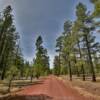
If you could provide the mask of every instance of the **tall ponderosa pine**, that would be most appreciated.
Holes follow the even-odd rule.
[[[71,30],[72,28],[72,23],[70,21],[66,21],[64,24],[64,31],[61,37],[61,44],[62,42],[61,47],[62,47],[61,51],[61,55],[63,59],[63,61],[64,59],[66,63],[65,64],[69,63],[68,64],[69,72],[70,80],[72,80],[72,72],[71,61],[73,53],[74,39],[72,36]]]
[[[36,76],[37,78],[41,75],[44,75],[48,73],[49,71],[49,57],[47,53],[47,51],[48,50],[44,49],[43,44],[42,46],[43,41],[41,36],[39,36],[36,41],[36,57],[34,63]]]
[[[7,6],[1,14],[0,27],[0,67],[1,75],[1,79],[4,79],[6,71],[7,70],[11,69],[9,67],[15,64],[15,57],[16,53],[15,55],[17,40],[18,42],[19,37],[18,32],[17,34],[16,29],[13,23],[13,19],[12,10],[11,6]]]

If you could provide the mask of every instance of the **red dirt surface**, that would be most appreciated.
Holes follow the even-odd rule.
[[[66,84],[61,80],[54,76],[49,76],[49,77],[42,79],[36,84],[31,86],[29,86],[24,89],[16,94],[16,96],[6,98],[8,99],[7,100],[90,100],[88,99],[87,99],[81,95],[74,89],[69,86],[71,85],[66,85],[67,83]],[[3,99],[5,100],[7,99]]]

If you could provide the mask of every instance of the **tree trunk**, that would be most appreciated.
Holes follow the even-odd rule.
[[[59,70],[58,68],[59,72],[58,74],[60,75],[61,73],[61,63],[60,56],[60,52],[59,55]]]
[[[83,81],[85,81],[85,71],[83,63],[81,66],[82,70]],[[77,44],[79,49],[80,58],[82,61],[82,57],[81,50],[79,40],[78,40]]]
[[[69,69],[70,81],[72,81],[72,75],[71,64],[69,60]]]
[[[75,65],[76,69],[77,77],[81,76],[80,75],[78,69],[77,65],[76,67]],[[76,62],[77,64],[76,56],[74,61],[76,65]]]
[[[1,80],[4,80],[6,71],[6,64],[4,60],[5,60],[5,57],[3,57],[2,68],[3,66],[1,76]]]
[[[86,44],[88,52],[89,61],[91,66],[92,79],[93,82],[96,82],[96,77],[94,68],[91,55],[89,43],[87,37],[87,35],[85,35]]]
[[[33,75],[31,75],[31,82],[32,84],[33,76]]]
[[[82,67],[82,71],[83,81],[85,81],[85,72],[83,64],[82,63],[81,69]]]
[[[1,80],[4,80],[5,76],[6,68],[4,66],[1,76]]]
[[[11,88],[12,78],[9,82],[8,88],[8,92],[12,91],[11,90]]]

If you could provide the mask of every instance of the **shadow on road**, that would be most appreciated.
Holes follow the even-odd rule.
[[[53,98],[49,96],[42,94],[38,95],[28,96],[25,95],[21,96],[18,95],[14,96],[10,96],[0,99],[1,100],[52,100]]]

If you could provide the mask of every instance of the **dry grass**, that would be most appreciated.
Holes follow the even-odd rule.
[[[10,93],[13,93],[20,90],[25,87],[31,85],[33,85],[37,80],[34,79],[32,84],[30,80],[15,80],[12,82],[11,91]],[[5,81],[0,81],[0,97],[4,96],[9,94],[8,89],[8,81],[4,80]]]
[[[60,77],[65,81],[63,82],[66,82],[70,84],[71,84],[72,88],[74,88],[81,94],[89,98],[91,98],[91,100],[100,100],[100,77],[97,78],[97,82],[93,82],[89,81],[92,79],[90,78],[89,78],[85,81],[83,82],[80,78],[76,78],[75,75],[72,82],[68,81],[68,77],[64,76]]]

